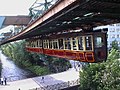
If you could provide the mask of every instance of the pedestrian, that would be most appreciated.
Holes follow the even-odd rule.
[[[44,84],[44,77],[42,75],[42,81]]]
[[[8,78],[4,77],[4,82],[6,86],[7,84],[7,79]]]
[[[1,76],[0,78],[0,85],[1,83]]]
[[[1,76],[1,85],[3,85],[3,78]]]

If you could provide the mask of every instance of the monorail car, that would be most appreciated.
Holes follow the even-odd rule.
[[[76,60],[82,62],[88,62],[93,63],[105,61],[107,57],[107,40],[106,33],[102,32],[97,32],[81,33],[75,32],[73,33],[67,33],[54,35],[50,35],[42,37],[37,36],[37,37],[26,39],[26,47],[27,51],[31,52],[35,52],[52,56],[63,58],[65,58],[69,60]]]

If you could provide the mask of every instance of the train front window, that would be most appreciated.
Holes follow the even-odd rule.
[[[91,36],[85,36],[85,44],[86,50],[92,50],[92,40]]]
[[[99,36],[95,38],[95,47],[102,47],[103,43],[102,41],[102,37]]]

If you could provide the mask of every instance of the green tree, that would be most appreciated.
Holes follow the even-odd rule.
[[[98,63],[97,63],[90,64],[86,67],[82,69],[84,70],[80,71],[80,90],[119,90],[120,88],[120,65],[119,54],[118,50],[114,49],[111,49],[110,54],[109,52],[108,58],[106,62]]]
[[[44,55],[44,61],[47,66],[51,72],[58,73],[56,72],[61,72],[67,70],[70,66],[70,64],[68,60],[62,58],[58,58],[50,56]]]
[[[114,40],[111,45],[112,48],[118,50],[119,50],[119,48],[117,40]]]

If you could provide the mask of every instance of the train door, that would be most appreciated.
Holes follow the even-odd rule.
[[[101,62],[106,60],[107,58],[107,40],[106,33],[98,32],[100,33],[95,32],[94,35],[94,52],[95,58],[95,62]]]

